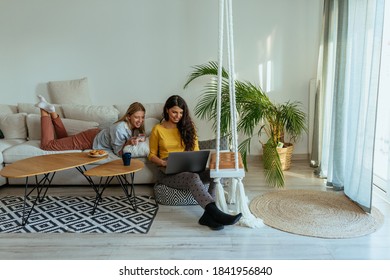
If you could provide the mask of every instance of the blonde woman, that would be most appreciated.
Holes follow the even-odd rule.
[[[125,115],[112,125],[103,129],[96,128],[87,130],[74,135],[68,135],[60,117],[55,111],[55,106],[49,103],[39,94],[39,101],[35,106],[40,108],[41,116],[41,149],[53,151],[74,150],[97,149],[101,149],[113,151],[116,155],[121,156],[124,146],[131,145],[137,145],[139,141],[145,141],[145,139],[134,137],[145,132],[144,124],[145,114],[145,108],[141,103],[135,102],[130,105]]]

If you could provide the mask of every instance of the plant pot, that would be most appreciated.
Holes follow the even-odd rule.
[[[291,164],[292,155],[294,146],[290,143],[285,143],[285,147],[281,148],[277,148],[281,162],[282,166],[282,170],[287,170],[290,168]]]
[[[290,168],[291,164],[292,155],[293,151],[293,144],[289,143],[285,143],[283,148],[276,148],[281,162],[282,170],[287,170]],[[267,157],[270,153],[267,149],[269,149],[263,145],[263,157]],[[267,169],[267,166],[264,166],[265,169]]]

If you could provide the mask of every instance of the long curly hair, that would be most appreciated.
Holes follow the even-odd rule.
[[[167,100],[164,106],[163,113],[163,117],[165,121],[169,120],[168,110],[173,107],[177,106],[183,110],[183,114],[180,120],[177,125],[177,127],[180,133],[182,141],[184,145],[186,151],[190,151],[194,150],[195,146],[196,136],[196,130],[195,125],[191,118],[187,104],[183,98],[178,95],[171,95]]]

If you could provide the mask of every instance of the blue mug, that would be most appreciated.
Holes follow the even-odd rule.
[[[132,154],[129,152],[124,153],[122,155],[123,165],[125,166],[129,166],[131,162],[131,158]]]

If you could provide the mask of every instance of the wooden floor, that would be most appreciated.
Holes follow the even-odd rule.
[[[88,260],[98,259],[107,260],[111,259],[115,260],[134,259],[142,260],[165,259],[199,260],[204,259],[231,259],[304,260],[308,259],[321,260],[346,259],[352,260],[357,259],[367,260],[372,259],[390,259],[390,205],[374,194],[373,205],[382,211],[385,217],[385,223],[377,232],[363,237],[347,239],[324,239],[307,237],[284,232],[265,226],[259,229],[254,229],[238,226],[230,226],[221,231],[211,231],[206,227],[198,225],[197,222],[203,211],[199,206],[160,206],[157,216],[148,234],[0,234],[0,259],[19,260],[29,259]],[[286,188],[291,189],[325,189],[324,182],[313,175],[313,171],[304,160],[295,160],[290,170],[286,172],[287,177]],[[264,184],[264,178],[261,165],[257,158],[250,158],[250,170],[246,174],[244,181],[247,194],[250,199],[265,192],[272,190]],[[54,187],[49,190],[49,195],[67,195],[71,194],[92,195],[91,189],[87,187]],[[23,195],[23,187],[0,187],[0,196],[9,195]],[[151,194],[151,186],[137,186],[136,194]],[[114,187],[105,193],[121,194],[121,189]]]

